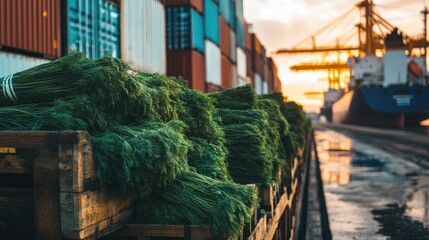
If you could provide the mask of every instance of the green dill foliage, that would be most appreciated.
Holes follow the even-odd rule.
[[[268,99],[272,99],[279,103],[280,108],[280,112],[290,125],[289,134],[281,136],[287,158],[290,159],[294,158],[297,154],[297,150],[301,147],[305,147],[307,143],[307,137],[309,133],[311,128],[311,124],[310,120],[306,118],[301,106],[294,102],[290,102],[285,101],[281,93],[275,93],[261,96],[261,98]]]
[[[228,181],[226,182],[218,181],[193,172],[186,172],[181,174],[169,185],[165,188],[161,188],[152,192],[146,201],[137,202],[137,214],[136,222],[142,223],[161,224],[183,224],[212,225],[216,235],[221,236],[238,237],[243,230],[244,225],[250,221],[253,207],[257,205],[257,192],[255,188],[237,184]]]
[[[275,152],[271,150],[270,141],[267,129],[270,129],[267,112],[257,109],[241,110],[223,109],[219,109],[218,113],[224,126],[227,142],[227,144],[230,154],[228,158],[229,171],[235,182],[244,183],[270,183],[273,169],[273,161]]]
[[[283,116],[280,111],[280,107],[279,103],[274,100],[270,99],[266,99],[260,98],[257,102],[257,108],[262,110],[268,114],[268,125],[265,129],[267,137],[267,143],[269,150],[272,154],[273,158],[273,179],[275,182],[279,182],[278,175],[279,171],[287,172],[289,168],[287,161],[287,157],[284,146],[281,139],[289,134],[289,124]]]
[[[148,120],[166,122],[179,119],[180,114],[184,113],[184,106],[181,100],[181,93],[186,88],[185,83],[181,80],[173,77],[169,77],[160,74],[144,73],[139,73],[133,77],[143,86],[141,88],[147,91],[148,95],[138,99],[141,102],[151,102],[151,107],[147,116]]]
[[[229,155],[227,159],[228,169],[230,174],[234,181],[241,183],[261,183],[268,184],[272,182],[273,176],[273,160],[276,158],[277,152],[273,151],[271,146],[269,146],[270,141],[268,133],[269,124],[268,115],[264,110],[256,109],[257,103],[257,96],[250,84],[239,88],[225,90],[208,95],[213,98],[218,109],[217,114],[225,132],[226,146],[228,147]]]
[[[235,88],[226,89],[221,91],[209,94],[210,97],[214,99],[214,103],[216,107],[221,108],[225,108],[241,110],[248,109],[254,109],[256,106],[256,94],[252,86],[248,84],[248,85],[243,86]]]
[[[187,126],[185,129],[185,135],[190,139],[190,147],[188,153],[188,159],[189,165],[195,168],[197,172],[206,176],[223,181],[229,180],[230,178],[227,167],[226,160],[228,153],[228,151],[225,145],[224,133],[220,125],[215,120],[216,107],[213,104],[213,100],[205,94],[186,88],[181,92],[181,100],[183,101],[185,110],[179,117]]]
[[[94,156],[98,166],[97,174],[102,190],[107,192],[117,190],[121,193],[126,194],[137,194],[137,197],[143,198],[152,190],[160,187],[164,187],[173,180],[180,172],[188,170],[187,163],[187,154],[188,144],[182,133],[184,125],[181,121],[173,121],[166,124],[162,123],[150,123],[138,126],[129,127],[127,126],[116,126],[111,132],[107,132],[95,137],[90,138],[94,148]]]
[[[11,84],[7,81],[6,77],[1,78],[0,81],[2,84],[2,94],[0,94],[0,106],[6,106],[17,105],[14,101],[18,100],[18,103],[37,103],[50,102],[58,98],[66,96],[75,93],[76,88],[82,87],[85,73],[90,69],[95,67],[93,61],[87,58],[81,53],[73,53],[54,61],[37,66],[21,72],[15,73],[12,78]],[[5,86],[11,86],[15,94],[11,94],[11,89]]]

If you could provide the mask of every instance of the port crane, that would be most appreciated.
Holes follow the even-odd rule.
[[[280,49],[275,52],[276,55],[291,54],[322,54],[322,62],[301,63],[290,67],[292,71],[326,71],[328,74],[328,81],[329,89],[338,89],[345,88],[345,84],[349,77],[349,67],[346,61],[341,58],[342,55],[353,56],[358,56],[375,54],[384,52],[384,41],[386,34],[390,32],[396,28],[378,13],[372,0],[363,0],[342,15],[309,37],[304,39],[293,47],[288,49]],[[426,7],[422,12],[424,23],[424,35],[413,38],[402,31],[408,54],[416,54],[422,56],[426,56],[427,42],[427,20],[428,10]],[[325,39],[333,33],[336,28],[354,26],[352,31],[345,31],[341,33],[341,37],[335,40],[329,39],[330,44],[321,44],[317,41]],[[361,19],[359,23],[353,26],[351,22],[357,18]],[[334,54],[337,59],[328,61],[326,59]]]

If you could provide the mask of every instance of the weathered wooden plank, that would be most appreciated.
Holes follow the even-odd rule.
[[[143,224],[127,224],[124,228],[112,234],[112,237],[124,236],[133,237],[185,237],[185,230],[186,226],[182,225],[157,225],[151,224],[147,225]],[[189,227],[191,238],[202,239],[207,239],[212,238],[213,234],[211,226],[190,225]]]
[[[267,217],[265,214],[258,222],[258,223],[255,228],[251,235],[248,238],[248,240],[259,240],[264,239],[265,234],[266,236],[267,228]]]
[[[80,215],[77,215],[77,218],[75,228],[82,229],[94,224],[111,216],[131,207],[132,203],[131,197],[124,197],[120,196],[108,195],[99,191],[90,191],[77,194],[79,202],[75,205],[80,207]]]
[[[36,234],[35,239],[38,240],[61,239],[60,211],[59,196],[59,186],[58,163],[58,151],[57,144],[53,143],[52,145],[39,148],[39,154],[34,162],[34,207]],[[53,135],[57,136],[54,132]]]
[[[63,230],[63,236],[67,239],[75,239],[94,240],[107,235],[125,226],[132,214],[133,209],[128,209],[111,217],[86,228],[78,231],[76,230]]]
[[[58,146],[59,152],[59,162],[60,184],[60,190],[63,192],[83,192],[85,185],[84,183],[86,178],[95,178],[96,176],[95,168],[92,156],[92,151],[88,133],[81,131],[66,131],[59,133],[59,142]]]
[[[10,132],[0,131],[0,146],[2,147],[23,148],[21,147],[28,148],[53,145],[57,143],[57,132],[43,131],[32,132],[28,131],[14,132]]]

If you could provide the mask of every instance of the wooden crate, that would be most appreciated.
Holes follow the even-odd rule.
[[[128,224],[123,228],[118,231],[111,234],[103,238],[102,240],[141,240],[160,239],[185,239],[183,240],[191,239],[206,240],[213,239],[213,231],[210,226],[194,225],[167,225],[145,224]]]
[[[261,200],[261,208],[268,212],[273,212],[275,207],[276,187],[274,184],[267,185],[263,184],[259,184],[258,187],[258,192],[259,197]]]
[[[128,197],[113,196],[101,192],[96,181],[96,167],[93,159],[92,146],[87,132],[79,131],[66,131],[62,132],[0,132],[0,190],[0,222],[3,216],[8,227],[2,235],[14,237],[12,239],[96,239],[122,227],[132,213],[132,199]]]

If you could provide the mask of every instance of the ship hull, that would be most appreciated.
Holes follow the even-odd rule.
[[[347,93],[334,104],[332,109],[333,115],[333,123],[342,123],[360,125],[380,127],[393,128],[403,128],[405,124],[405,119],[403,114],[393,113],[385,113],[373,110],[369,106],[364,99],[361,89],[357,89]]]
[[[372,88],[356,89],[347,93],[334,104],[332,109],[333,123],[343,123],[370,126],[393,128],[402,128],[406,126],[419,126],[420,122],[429,118],[429,87],[413,87],[395,86],[384,88]]]

